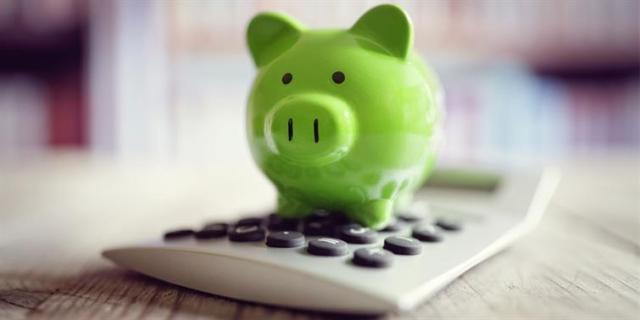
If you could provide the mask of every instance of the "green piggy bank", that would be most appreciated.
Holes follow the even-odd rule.
[[[435,75],[412,50],[413,34],[411,21],[403,10],[393,5],[380,5],[366,12],[349,30],[309,30],[293,19],[278,13],[261,13],[253,18],[247,29],[248,48],[258,70],[248,101],[247,120],[248,139],[252,154],[260,168],[275,185],[278,192],[278,214],[284,217],[302,217],[317,209],[341,212],[362,225],[376,229],[384,226],[392,215],[409,204],[414,192],[424,181],[433,168],[441,113],[441,91]]]

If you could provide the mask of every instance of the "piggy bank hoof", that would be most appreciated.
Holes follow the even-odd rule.
[[[369,201],[358,207],[353,209],[349,214],[352,219],[364,226],[374,229],[379,229],[383,228],[391,216],[393,211],[393,205],[392,201],[383,199]]]
[[[301,218],[309,214],[312,210],[312,208],[304,203],[290,197],[286,197],[282,195],[278,195],[278,215],[285,218]]]

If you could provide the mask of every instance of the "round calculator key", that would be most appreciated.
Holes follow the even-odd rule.
[[[236,242],[243,242],[260,241],[264,240],[265,236],[265,230],[259,226],[253,225],[249,225],[247,226],[238,226],[233,229],[229,235],[229,240]]]
[[[429,224],[424,224],[415,227],[412,232],[412,237],[424,242],[438,242],[442,240],[439,230],[433,225]]]
[[[384,228],[379,231],[384,232],[395,232],[403,230],[405,228],[405,224],[399,221],[395,218],[391,218],[391,219]]]
[[[195,237],[198,239],[211,239],[223,237],[227,235],[229,227],[228,223],[211,223],[206,225],[200,230],[195,233]]]
[[[268,230],[273,231],[294,231],[298,230],[298,226],[300,221],[299,219],[290,218],[286,218],[280,217],[274,214],[270,215],[268,220],[267,225]]]
[[[164,239],[167,240],[174,240],[182,238],[191,237],[194,233],[195,232],[191,229],[180,229],[176,230],[173,230],[165,233],[164,235]]]
[[[309,241],[307,251],[310,254],[320,256],[341,256],[346,254],[348,250],[348,246],[347,243],[341,240],[327,237],[320,238]]]
[[[325,219],[323,220],[308,220],[304,222],[303,227],[303,233],[308,236],[333,236],[334,226],[330,219]]]
[[[340,227],[338,233],[339,237],[349,243],[358,244],[363,244],[372,243],[377,240],[377,232],[368,228],[355,224],[351,224]]]
[[[422,244],[417,240],[412,238],[399,236],[392,236],[385,239],[384,244],[384,249],[388,250],[396,254],[401,255],[416,255],[421,253],[422,249]]]
[[[271,232],[267,237],[266,241],[266,245],[270,247],[283,248],[289,248],[298,247],[304,245],[305,241],[305,237],[302,233],[294,231],[280,231],[276,232]]]
[[[229,223],[221,222],[208,222],[203,225],[202,229],[216,229],[224,227],[225,229],[226,227],[227,231],[230,226],[230,224]]]
[[[352,259],[353,263],[360,266],[376,268],[383,268],[387,267],[391,265],[393,260],[393,254],[385,249],[379,248],[360,248],[355,251]]]
[[[322,209],[316,209],[318,210],[313,210],[311,214],[305,218],[308,220],[319,220],[331,218],[332,214],[330,211]]]
[[[425,218],[424,215],[418,214],[420,213],[414,212],[409,211],[407,212],[398,213],[397,218],[403,221],[413,223],[413,222],[417,222],[422,220]]]
[[[264,218],[260,217],[246,217],[248,218],[243,218],[237,221],[235,225],[236,226],[261,226],[264,220]]]
[[[436,221],[436,225],[440,228],[446,231],[458,231],[462,228],[460,224],[455,221],[449,219],[443,218],[438,218]]]
[[[332,221],[332,223],[336,226],[341,226],[354,223],[343,213],[339,212],[332,212],[331,216],[330,217]]]

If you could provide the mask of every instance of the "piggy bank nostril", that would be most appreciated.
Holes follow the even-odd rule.
[[[288,141],[291,141],[293,137],[293,119],[291,118],[289,118],[288,123]]]
[[[319,129],[318,118],[314,119],[314,139],[315,143],[318,143],[319,141]]]

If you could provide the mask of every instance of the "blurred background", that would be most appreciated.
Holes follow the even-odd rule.
[[[255,72],[245,44],[245,27],[252,16],[261,10],[282,10],[312,28],[347,28],[369,8],[382,1],[277,1],[187,0],[165,1],[1,0],[0,5],[0,161],[24,161],[64,149],[125,161],[130,159],[161,162],[251,165],[244,129],[244,114],[248,91]],[[445,126],[446,144],[441,156],[445,163],[546,163],[578,155],[637,154],[640,150],[640,47],[639,2],[634,0],[427,0],[423,1],[389,1],[403,6],[414,21],[416,49],[438,70],[446,91],[447,113]]]
[[[257,11],[282,10],[311,28],[348,28],[368,9],[383,1],[336,0],[0,0],[0,318],[28,316],[80,318],[130,310],[157,317],[183,306],[183,292],[172,293],[144,280],[144,291],[128,290],[141,282],[105,267],[98,253],[106,247],[158,238],[167,230],[261,214],[275,206],[276,192],[252,161],[245,135],[245,103],[256,71],[245,44],[245,27]],[[402,6],[413,19],[416,50],[438,71],[446,92],[445,142],[440,156],[443,166],[486,166],[506,168],[543,164],[560,166],[564,176],[540,230],[527,244],[506,254],[505,269],[485,269],[485,275],[509,270],[500,281],[464,279],[461,300],[453,304],[446,298],[442,307],[428,306],[441,316],[460,308],[457,318],[483,318],[476,312],[504,313],[503,318],[579,318],[637,316],[638,270],[640,219],[640,0],[446,0],[388,1]],[[256,313],[241,305],[221,311],[239,317],[284,316],[279,310]],[[473,285],[489,288],[490,301],[464,293]],[[153,303],[133,297],[131,306],[123,292],[143,292]],[[197,309],[218,317],[214,307],[197,301]],[[82,309],[82,313],[65,313],[70,309]]]

